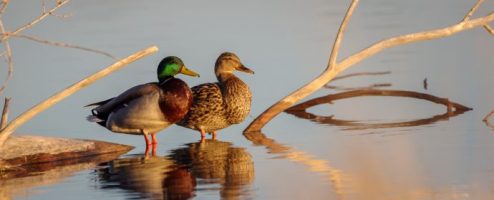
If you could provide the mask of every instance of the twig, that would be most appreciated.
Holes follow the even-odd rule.
[[[5,98],[2,114],[0,124],[0,129],[3,129],[6,125],[8,121],[9,105],[11,98]]]
[[[60,42],[56,42],[43,39],[37,37],[19,34],[15,34],[17,35],[12,35],[12,37],[15,37],[29,40],[44,44],[55,46],[77,49],[90,52],[101,54],[105,56],[109,57],[115,60],[118,60],[118,58],[111,54],[100,50],[84,47],[72,44],[69,44]]]
[[[494,116],[494,110],[493,110],[483,118],[484,123],[489,127],[493,129],[494,129],[494,125],[490,123],[489,119],[493,114]]]
[[[470,18],[473,14],[474,13],[476,12],[479,7],[483,2],[485,0],[478,0],[476,3],[469,11],[464,17],[462,21],[463,22],[464,22],[470,19]]]
[[[385,71],[381,72],[367,72],[355,73],[339,76],[336,77],[331,80],[331,82],[333,82],[337,80],[344,79],[357,76],[363,76],[378,75],[382,75],[391,74],[391,71]]]
[[[292,114],[300,118],[308,119],[319,123],[328,124],[339,126],[351,127],[352,130],[359,129],[373,129],[382,128],[405,127],[416,126],[435,123],[436,121],[447,120],[451,117],[458,115],[470,110],[472,109],[466,106],[453,102],[449,101],[449,99],[434,96],[429,94],[411,91],[395,90],[385,90],[367,89],[365,90],[357,90],[328,95],[312,99],[288,108],[285,112]],[[332,116],[327,117],[323,116],[317,116],[306,111],[309,108],[317,105],[329,103],[339,100],[357,97],[361,97],[362,96],[380,96],[403,97],[420,99],[443,105],[447,108],[445,113],[428,118],[403,122],[385,123],[372,124],[356,122],[358,121],[342,120],[336,119]]]
[[[9,4],[9,0],[2,0],[0,10],[0,16],[2,16],[6,9],[8,4]]]
[[[46,17],[50,15],[52,15],[52,13],[67,3],[71,1],[69,0],[64,0],[62,1],[57,1],[56,6],[51,9],[47,11],[42,13],[39,17],[24,25],[18,28],[14,31],[8,34],[3,36],[1,39],[2,41],[7,40],[10,36],[18,34],[23,31],[29,28],[43,20]]]
[[[367,48],[348,57],[340,62],[331,70],[327,70],[325,71],[315,79],[308,84],[290,94],[274,104],[258,116],[244,131],[248,132],[251,131],[260,131],[263,126],[281,112],[303,98],[320,88],[341,72],[355,64],[386,49],[397,46],[419,41],[430,40],[450,36],[459,32],[471,29],[480,26],[482,26],[494,20],[494,13],[481,17],[475,19],[469,20],[450,26],[444,28],[421,32],[398,36],[383,40],[374,44]]]
[[[322,86],[325,88],[343,91],[356,90],[373,89],[383,87],[390,87],[393,85],[390,83],[376,83],[368,86],[360,87],[344,87],[340,86],[328,85],[329,84]]]
[[[486,24],[483,26],[485,30],[489,32],[490,34],[494,35],[494,30],[490,25]]]
[[[8,82],[11,78],[13,74],[13,68],[12,51],[8,40],[0,40],[3,44],[5,49],[5,57],[8,69],[7,76],[0,87],[0,95],[2,94]],[[4,34],[6,33],[2,18],[0,18],[0,33]]]
[[[123,59],[118,61],[111,65],[91,75],[80,81],[57,93],[38,104],[21,114],[7,125],[4,129],[0,130],[0,149],[4,143],[9,136],[11,134],[21,125],[36,115],[41,112],[76,92],[81,89],[87,86],[109,74],[139,59],[156,52],[159,49],[155,46],[153,46],[135,53]]]
[[[493,110],[483,118],[484,123],[485,121],[486,123],[493,114],[494,114],[494,110]]]
[[[336,60],[339,53],[340,45],[341,47],[341,42],[343,38],[343,34],[346,29],[348,22],[354,11],[359,1],[360,0],[352,0],[352,2],[347,11],[345,16],[342,21],[338,31],[336,37],[329,59],[328,63],[327,70],[330,70],[335,67],[336,63]]]

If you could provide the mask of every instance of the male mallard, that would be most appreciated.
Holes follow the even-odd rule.
[[[113,132],[140,135],[144,135],[146,143],[146,154],[151,143],[148,138],[148,134],[151,134],[153,147],[154,151],[157,143],[155,134],[159,131],[182,119],[186,114],[192,104],[193,99],[191,90],[185,82],[173,76],[179,73],[191,76],[200,76],[197,73],[187,69],[180,58],[174,56],[170,56],[163,59],[159,64],[157,70],[157,74],[159,82],[153,82],[140,85],[131,88],[116,97],[106,100],[88,105],[89,106],[99,106],[91,110],[93,115],[88,117],[89,121],[97,123]]]
[[[191,88],[193,93],[193,103],[187,115],[180,121],[177,124],[181,126],[200,131],[201,133],[201,139],[204,139],[206,132],[213,134],[214,139],[216,136],[216,131],[227,127],[233,124],[237,124],[243,121],[250,111],[252,96],[248,86],[240,79],[232,73],[236,70],[253,74],[254,72],[242,64],[237,56],[234,53],[226,52],[220,55],[216,61],[215,66],[215,72],[218,82],[201,84]]]

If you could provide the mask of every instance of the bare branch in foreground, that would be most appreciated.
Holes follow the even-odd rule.
[[[111,65],[89,76],[80,81],[57,93],[38,104],[21,114],[12,121],[8,123],[6,127],[0,130],[0,149],[4,143],[9,136],[21,125],[36,115],[41,112],[76,92],[81,89],[87,86],[117,70],[135,61],[158,51],[157,46],[153,46],[135,53],[123,59],[118,61]]]
[[[490,34],[494,36],[494,29],[489,25],[487,24],[483,26],[485,30],[489,32]]]
[[[7,75],[5,79],[0,87],[0,95],[2,94],[8,82],[12,77],[13,73],[13,68],[12,51],[8,40],[1,40],[2,44],[3,43],[5,51],[5,57],[7,65],[8,70]],[[6,33],[2,18],[0,17],[0,33],[4,34]]]
[[[334,77],[328,77],[329,73],[336,70],[336,59],[338,52],[333,52],[339,50],[340,42],[341,44],[342,34],[345,29],[349,19],[353,13],[358,3],[358,0],[353,0],[348,9],[338,31],[332,50],[326,70],[319,76],[315,79],[306,85],[276,103],[265,111],[254,120],[244,131],[247,132],[254,131],[254,132],[258,131],[269,121],[275,116],[296,102],[303,98],[307,96],[314,91],[322,87],[326,83]]]
[[[47,11],[42,13],[39,17],[24,25],[18,28],[14,31],[8,34],[3,36],[1,39],[1,41],[7,40],[10,36],[18,34],[23,31],[29,28],[38,23],[48,16],[51,15],[52,15],[52,13],[67,3],[71,1],[69,0],[64,0],[60,1],[57,1],[56,6],[55,6],[51,9]]]
[[[12,37],[20,38],[29,40],[44,44],[61,47],[72,48],[90,52],[97,53],[111,58],[115,60],[118,60],[118,58],[111,54],[100,50],[89,48],[72,44],[69,44],[60,42],[56,42],[43,39],[37,37],[19,34],[15,34],[17,35],[12,35]]]
[[[398,36],[383,40],[374,44],[367,48],[348,57],[340,62],[333,68],[328,68],[320,75],[309,83],[288,95],[274,104],[258,116],[244,131],[247,132],[257,132],[261,130],[264,125],[281,112],[295,103],[321,88],[324,84],[328,82],[341,72],[355,64],[386,49],[397,46],[419,41],[430,40],[450,36],[457,33],[484,25],[494,20],[494,13],[481,17],[464,21],[454,25],[439,29]]]
[[[9,3],[9,0],[2,0],[0,7],[0,16],[2,16],[6,9]]]
[[[382,72],[365,72],[355,73],[339,76],[336,77],[331,80],[331,82],[335,82],[334,81],[348,78],[358,76],[369,76],[382,75],[391,74],[391,71],[384,71]]]
[[[490,127],[494,129],[494,125],[491,124],[489,120],[489,119],[493,114],[494,116],[494,110],[493,110],[483,118],[484,123],[489,127]]]
[[[474,13],[476,12],[479,7],[483,2],[485,0],[478,0],[476,3],[469,11],[464,17],[462,21],[463,22],[464,22],[470,19],[470,18],[473,14]]]
[[[0,129],[3,129],[6,125],[8,121],[8,118],[9,106],[11,98],[5,98],[3,109],[0,122]]]
[[[322,87],[329,89],[337,90],[342,91],[360,90],[375,89],[385,87],[390,87],[393,85],[390,83],[376,83],[367,86],[355,87],[349,87],[330,85],[325,85]]]

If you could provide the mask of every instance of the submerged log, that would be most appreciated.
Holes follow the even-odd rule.
[[[44,171],[43,168],[47,167],[78,163],[88,161],[92,157],[99,155],[113,153],[119,153],[119,155],[129,151],[134,148],[131,146],[112,143],[92,140],[73,139],[37,136],[12,136],[7,140],[2,149],[0,149],[0,177],[4,178],[5,174],[10,171]]]

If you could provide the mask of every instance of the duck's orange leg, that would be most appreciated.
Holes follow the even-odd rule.
[[[158,143],[156,137],[156,133],[152,133],[151,135],[152,139],[152,156],[155,156],[156,154],[157,145]]]
[[[152,145],[152,144],[147,135],[148,134],[143,134],[146,144],[145,155],[146,157],[148,154],[149,150],[149,146]]]
[[[201,142],[204,142],[205,140],[206,133],[204,129],[201,128],[200,130],[201,136]]]
[[[216,140],[216,136],[217,132],[215,131],[213,131],[212,134],[212,140]]]

